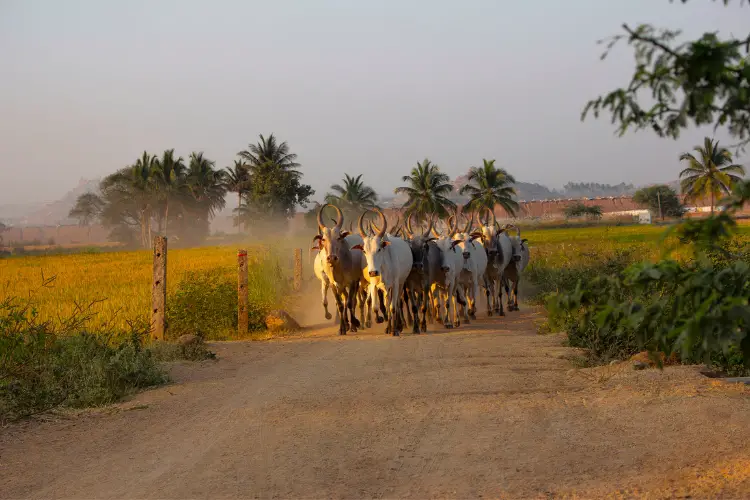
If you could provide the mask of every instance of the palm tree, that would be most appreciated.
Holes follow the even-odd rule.
[[[185,179],[185,167],[183,157],[174,158],[174,149],[164,151],[162,157],[156,160],[156,168],[154,172],[154,181],[159,200],[163,205],[163,219],[164,223],[163,228],[163,233],[166,238],[168,233],[167,229],[168,225],[170,202],[177,200],[179,196],[185,193],[186,186]]]
[[[410,175],[401,178],[407,185],[396,188],[393,193],[400,194],[405,194],[409,197],[403,206],[406,210],[405,217],[412,213],[423,218],[429,214],[435,214],[440,217],[445,217],[449,214],[449,210],[455,208],[455,203],[448,199],[447,195],[453,190],[453,186],[450,182],[450,177],[446,174],[441,172],[438,165],[432,163],[426,158],[412,169]]]
[[[250,169],[256,168],[260,168],[271,165],[281,170],[291,172],[301,176],[300,172],[296,170],[301,165],[296,162],[297,155],[289,152],[289,145],[285,142],[278,144],[273,133],[266,139],[261,133],[260,140],[257,144],[249,144],[247,149],[238,153],[238,156],[249,164]]]
[[[718,196],[730,193],[734,184],[742,180],[741,176],[745,175],[745,168],[738,164],[732,164],[732,155],[727,149],[719,147],[719,143],[706,136],[703,147],[697,146],[694,149],[696,156],[690,153],[683,153],[680,157],[680,161],[687,161],[689,166],[680,172],[682,192],[694,200],[710,195],[711,212],[713,215],[715,201]]]
[[[484,159],[482,167],[473,167],[469,170],[468,183],[460,189],[460,195],[469,195],[469,200],[464,207],[464,211],[475,211],[485,207],[494,211],[494,206],[499,205],[507,211],[512,217],[520,207],[513,197],[516,193],[512,185],[516,180],[505,169],[495,167],[495,160],[489,160]]]
[[[206,215],[211,218],[215,215],[217,211],[223,209],[226,204],[225,197],[227,191],[226,182],[226,172],[222,170],[215,170],[215,162],[208,159],[203,156],[203,152],[197,153],[193,152],[190,157],[188,166],[185,177],[187,188],[194,199],[202,209],[206,211]]]
[[[378,198],[376,192],[370,187],[364,184],[362,180],[362,174],[355,177],[345,174],[343,181],[343,185],[337,184],[331,185],[331,190],[335,192],[327,194],[325,198],[325,202],[338,206],[345,212],[356,213],[375,207]]]
[[[249,189],[251,180],[248,165],[242,160],[235,160],[233,167],[225,167],[225,182],[227,190],[238,194],[238,205],[235,211],[237,214],[237,220],[238,232],[241,232],[240,214],[242,203],[242,199],[245,192]]]

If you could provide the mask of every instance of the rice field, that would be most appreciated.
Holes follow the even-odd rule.
[[[60,255],[12,257],[0,260],[0,301],[9,297],[31,298],[40,318],[54,320],[67,317],[79,306],[84,307],[96,301],[91,311],[97,314],[91,321],[94,327],[105,325],[113,328],[126,329],[129,321],[149,318],[152,264],[152,252],[145,250]],[[532,264],[559,267],[580,265],[582,259],[600,259],[621,250],[632,249],[640,260],[658,259],[666,247],[675,242],[669,239],[663,241],[664,227],[638,225],[634,226],[605,226],[523,230],[523,237],[528,238],[532,254]],[[216,273],[236,279],[236,247],[221,246],[171,250],[168,254],[168,293],[173,293],[185,273],[193,271]],[[265,285],[263,275],[270,265],[288,268],[291,258],[291,246],[303,248],[306,277],[312,274],[306,258],[310,242],[306,237],[285,242],[283,250],[270,251],[267,247],[259,245],[248,247],[250,263],[250,293],[263,294]],[[750,226],[742,226],[740,238],[749,238]],[[44,279],[55,278],[48,286],[42,286]]]
[[[57,320],[68,317],[79,307],[86,307],[95,302],[91,309],[95,314],[90,323],[95,329],[106,324],[114,329],[127,329],[129,321],[148,318],[150,303],[152,268],[153,259],[151,250],[40,256],[29,256],[0,259],[0,301],[10,297],[21,299],[30,298],[41,320]],[[201,248],[169,250],[168,255],[167,293],[173,293],[186,273],[200,271],[220,274],[236,279],[237,267],[237,247],[205,247]],[[248,249],[250,276],[273,263],[267,249],[261,246]],[[250,294],[255,289],[251,285]]]

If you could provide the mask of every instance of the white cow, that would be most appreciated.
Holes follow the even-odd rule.
[[[512,255],[512,243],[504,228],[501,228],[497,222],[494,212],[486,208],[492,214],[492,223],[490,224],[489,217],[482,223],[477,213],[477,219],[480,225],[479,229],[471,235],[480,237],[486,252],[488,261],[484,278],[484,285],[486,293],[488,315],[492,317],[493,311],[501,316],[505,315],[502,303],[503,273],[510,263]]]
[[[447,329],[460,326],[457,311],[457,302],[463,300],[458,292],[458,278],[463,266],[463,258],[459,251],[456,247],[460,244],[460,240],[453,240],[450,235],[455,231],[451,222],[447,235],[443,235],[433,226],[432,233],[436,240],[428,242],[426,272],[431,296],[433,316],[437,319],[442,317],[442,322]],[[451,305],[453,309],[453,317],[451,320]]]
[[[355,333],[360,324],[355,314],[355,302],[360,289],[362,252],[349,245],[345,239],[349,235],[349,231],[342,231],[344,219],[341,211],[338,207],[333,206],[337,213],[336,225],[332,228],[325,227],[322,216],[322,211],[330,204],[325,204],[319,209],[318,216],[319,234],[313,239],[318,242],[321,258],[325,263],[324,270],[330,286],[334,292],[340,317],[339,333],[344,336],[348,329]]]
[[[389,313],[387,322],[386,333],[391,333],[395,336],[400,334],[403,322],[399,306],[405,281],[412,268],[412,257],[410,247],[403,239],[386,234],[387,226],[387,220],[380,210],[375,209],[383,223],[377,234],[369,236],[365,230],[363,220],[366,212],[359,217],[359,231],[364,240],[362,245],[357,245],[351,248],[361,250],[367,262],[367,273],[370,283],[369,292],[370,300],[375,303],[377,289],[381,290],[384,296],[385,304]]]
[[[476,301],[479,296],[480,286],[485,284],[485,274],[487,266],[488,257],[484,247],[478,234],[470,234],[470,228],[474,217],[471,217],[464,228],[464,231],[453,235],[453,240],[460,240],[459,246],[463,259],[462,271],[459,276],[459,280],[460,292],[465,295],[468,306],[464,308],[464,319],[468,322],[469,318],[476,319]]]

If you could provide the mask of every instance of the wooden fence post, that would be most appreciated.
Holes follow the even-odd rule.
[[[294,290],[299,291],[302,286],[303,277],[302,260],[302,249],[296,248],[294,251]]]
[[[242,336],[246,335],[248,331],[248,274],[247,251],[243,249],[239,250],[237,255],[238,259],[238,334]]]
[[[154,340],[163,340],[167,326],[166,321],[167,251],[167,238],[159,236],[154,239],[153,258],[152,310],[151,319],[151,338]]]

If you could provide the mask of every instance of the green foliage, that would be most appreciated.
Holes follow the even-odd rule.
[[[603,111],[611,114],[612,122],[617,124],[620,135],[624,135],[629,129],[651,129],[661,137],[678,138],[681,131],[693,124],[697,126],[712,125],[716,128],[723,127],[742,144],[750,141],[750,65],[747,60],[750,49],[750,35],[740,38],[720,38],[717,32],[707,32],[697,39],[679,43],[678,39],[681,34],[679,30],[659,29],[645,23],[633,28],[623,23],[624,33],[599,42],[608,44],[602,60],[618,42],[625,40],[634,48],[636,69],[629,84],[588,102],[582,114],[584,120],[590,111],[597,118]],[[646,95],[650,100],[647,105],[640,102]],[[731,2],[724,0],[725,6]]]
[[[403,206],[406,210],[406,215],[412,213],[424,217],[435,214],[439,217],[447,217],[456,206],[447,196],[453,191],[453,186],[450,182],[450,177],[441,171],[438,165],[426,158],[412,169],[410,175],[401,178],[408,185],[399,187],[394,190],[394,194],[405,194],[409,197]]]
[[[189,245],[199,243],[208,236],[210,218],[225,205],[226,184],[224,172],[216,170],[212,161],[204,157],[202,153],[191,153],[187,167],[181,157],[175,158],[173,150],[166,150],[160,158],[146,152],[132,165],[121,169],[103,179],[99,187],[100,195],[88,193],[81,195],[70,215],[86,222],[97,219],[110,230],[110,239],[131,246],[150,247],[153,234],[173,235],[176,244]]]
[[[602,217],[602,207],[597,205],[592,206],[588,206],[581,202],[577,202],[564,208],[564,214],[566,218],[584,217],[591,219],[598,219]]]
[[[165,342],[154,342],[148,346],[148,350],[156,361],[162,362],[166,362],[182,360],[193,361],[200,361],[208,359],[215,359],[217,355],[208,349],[201,338],[199,341],[185,344]]]
[[[732,164],[732,155],[728,150],[720,147],[718,141],[714,142],[707,136],[704,141],[704,146],[693,148],[699,154],[683,153],[679,160],[687,162],[688,167],[680,172],[682,191],[694,200],[710,196],[711,210],[713,212],[715,201],[718,197],[729,194],[735,184],[741,181],[741,176],[745,174],[744,167],[737,164]]]
[[[175,339],[184,334],[193,334],[208,340],[220,340],[236,337],[237,325],[237,309],[238,305],[236,277],[213,271],[187,272],[180,281],[176,290],[168,297],[167,321],[169,338]],[[278,306],[288,286],[276,261],[270,258],[252,263],[248,266],[248,302],[249,332],[265,330],[265,317],[270,310]]]
[[[679,197],[673,189],[666,185],[657,185],[643,188],[635,192],[633,199],[636,203],[647,207],[653,216],[657,216],[661,213],[664,217],[680,217],[684,214],[685,209],[681,202]]]
[[[245,204],[237,208],[242,221],[249,227],[264,229],[286,223],[287,219],[293,216],[297,205],[305,207],[314,192],[310,185],[302,184],[302,173],[298,170],[301,165],[296,161],[297,155],[290,152],[288,144],[284,142],[278,143],[275,137],[272,133],[267,138],[261,135],[258,144],[249,144],[248,149],[238,153],[239,158],[246,163],[248,172],[244,190],[242,194]]]
[[[515,178],[504,169],[495,167],[495,160],[489,160],[484,159],[482,168],[473,167],[469,170],[468,183],[460,189],[460,195],[469,195],[469,200],[464,207],[464,212],[477,211],[485,207],[493,211],[497,204],[502,207],[509,215],[514,216],[519,207],[518,203],[513,198],[516,193],[514,188]]]
[[[331,185],[331,189],[334,193],[328,193],[325,198],[325,202],[338,206],[343,211],[345,220],[352,220],[357,218],[365,210],[374,208],[377,202],[378,197],[375,191],[369,186],[365,185],[362,179],[362,174],[355,177],[345,174],[343,185],[335,184]]]
[[[61,406],[78,407],[98,406],[111,403],[136,390],[165,382],[167,377],[148,351],[143,348],[142,339],[148,330],[135,329],[120,342],[110,342],[110,336],[82,330],[87,318],[86,310],[82,309],[55,328],[52,323],[40,321],[32,303],[9,298],[0,303],[0,422],[13,420]]]

